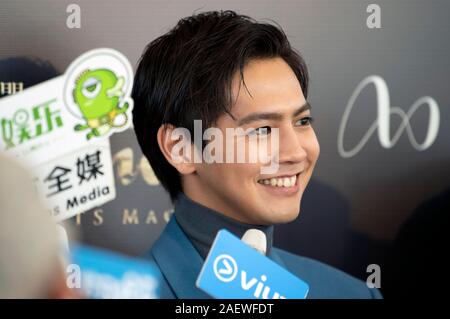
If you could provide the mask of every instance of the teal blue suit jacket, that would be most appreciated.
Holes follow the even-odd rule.
[[[211,297],[194,286],[204,261],[177,223],[176,218],[172,217],[165,229],[152,248],[145,256],[156,264],[161,272],[160,297],[164,299],[178,298],[183,299],[206,299]],[[307,298],[352,298],[377,299],[382,297],[378,289],[369,289],[365,283],[329,266],[309,258],[301,257],[273,247],[268,257],[295,275],[308,283],[310,288]]]

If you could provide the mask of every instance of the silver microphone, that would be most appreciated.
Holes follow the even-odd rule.
[[[253,248],[257,251],[264,255],[266,254],[267,246],[267,241],[265,233],[260,230],[256,229],[248,229],[250,230],[246,231],[241,240],[249,246]]]

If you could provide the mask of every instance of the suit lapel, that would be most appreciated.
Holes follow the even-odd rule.
[[[178,299],[211,299],[208,295],[200,290],[194,285],[199,274],[204,261],[183,232],[173,216],[164,230],[162,234],[154,245],[152,250],[152,254],[161,271]]]
[[[272,248],[269,255],[266,257],[268,257],[273,261],[277,263],[279,265],[285,269],[287,269],[286,265],[285,264],[280,256],[277,252],[277,249],[274,247],[272,247]]]

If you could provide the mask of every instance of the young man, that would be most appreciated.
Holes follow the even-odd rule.
[[[181,20],[174,29],[150,43],[141,59],[136,73],[133,94],[135,105],[133,113],[135,131],[140,145],[161,183],[169,193],[175,205],[174,216],[148,255],[159,267],[163,275],[162,298],[203,298],[208,296],[195,287],[195,281],[217,232],[224,228],[240,237],[249,229],[255,228],[265,233],[267,240],[266,255],[311,285],[308,298],[372,298],[381,296],[378,291],[367,288],[366,284],[321,263],[274,248],[272,243],[273,225],[292,221],[299,215],[302,195],[309,181],[319,155],[319,145],[312,127],[311,106],[306,100],[308,91],[308,72],[302,57],[291,48],[286,36],[280,28],[270,24],[258,23],[250,18],[231,11],[201,13]],[[213,128],[222,132],[223,141],[213,155],[234,154],[225,162],[196,161],[192,154],[196,152],[201,155],[213,138],[180,150],[179,144],[184,138],[174,138],[177,128],[187,129],[191,137],[197,134],[193,120],[201,120],[202,130]],[[276,133],[276,144],[270,144],[266,155],[256,161],[236,161],[237,153],[243,152],[247,160],[254,150],[254,141],[250,138],[258,136],[258,143]],[[263,173],[263,167],[267,167],[267,158],[276,158],[277,170]],[[244,133],[227,137],[226,129],[242,129]],[[244,141],[242,149],[230,143]],[[214,142],[220,141],[220,137],[214,137]],[[176,152],[183,160],[174,157]]]

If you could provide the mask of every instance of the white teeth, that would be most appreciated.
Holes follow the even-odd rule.
[[[270,181],[271,186],[276,186],[277,184],[277,179],[275,178],[271,178]]]
[[[291,184],[291,186],[294,186],[296,183],[296,175],[292,176],[290,180]]]
[[[297,177],[295,174],[294,176],[288,177],[278,178],[274,178],[261,180],[259,181],[261,184],[274,186],[279,187],[292,187],[296,185],[296,181]]]

